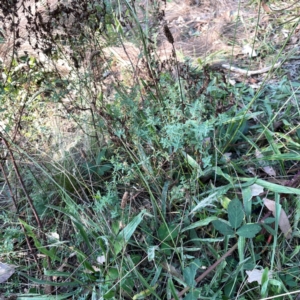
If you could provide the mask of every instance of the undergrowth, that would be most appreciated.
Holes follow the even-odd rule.
[[[28,21],[36,38],[35,49],[44,53],[48,59],[42,61],[33,55],[16,55],[9,64],[2,64],[1,95],[1,161],[0,266],[1,294],[8,299],[101,299],[260,299],[296,299],[299,283],[299,164],[300,139],[298,81],[289,79],[282,69],[272,69],[257,87],[247,80],[233,84],[224,73],[208,64],[188,58],[179,61],[171,32],[165,29],[166,36],[175,49],[167,61],[160,61],[156,54],[157,33],[163,25],[164,2],[149,1],[149,5],[126,1],[74,1],[73,9],[62,3],[45,22],[38,16],[39,28]],[[68,17],[73,14],[78,18],[78,27],[70,25]],[[4,2],[2,9],[5,18],[13,13]],[[285,59],[284,47],[278,47],[276,54]],[[64,31],[55,32],[57,24],[63,24]],[[16,52],[21,45],[14,45]],[[16,23],[11,29],[17,31]],[[140,55],[134,55],[137,48]]]

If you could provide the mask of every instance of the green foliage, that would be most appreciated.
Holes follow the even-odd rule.
[[[261,226],[258,224],[251,224],[247,223],[242,226],[241,225],[245,217],[244,211],[241,203],[238,199],[234,199],[229,202],[227,210],[228,214],[229,224],[223,220],[216,220],[212,222],[216,230],[218,230],[221,234],[226,235],[234,235],[234,233],[242,237],[249,238],[254,238],[257,233],[261,230]]]
[[[0,293],[18,293],[21,299],[26,299],[25,288],[32,294],[32,299],[50,298],[46,287],[53,286],[58,299],[180,299],[179,292],[187,288],[183,299],[257,299],[296,289],[299,284],[299,247],[294,239],[288,242],[277,231],[278,216],[262,219],[265,213],[261,194],[254,196],[251,188],[258,183],[270,197],[280,197],[282,208],[290,212],[296,207],[293,236],[297,236],[299,216],[299,190],[296,186],[300,144],[297,82],[291,82],[286,75],[275,83],[263,82],[259,89],[246,82],[230,85],[228,79],[207,65],[196,69],[192,61],[179,61],[173,56],[166,62],[159,62],[155,50],[162,9],[154,0],[145,8],[130,1],[104,1],[93,3],[82,1],[73,7],[79,19],[74,28],[65,27],[65,35],[53,36],[53,32],[47,32],[53,43],[48,59],[55,67],[60,60],[70,69],[64,74],[29,56],[16,57],[9,66],[3,66],[3,78],[0,82],[1,137],[9,142],[1,148],[1,170],[0,187],[5,199],[0,216],[0,259],[19,266],[18,272],[0,287]],[[247,281],[245,270],[253,270],[257,265],[264,269],[260,283]],[[268,178],[294,175],[288,186]],[[237,250],[210,269],[231,248],[237,239]],[[53,17],[66,16],[67,12],[59,9]],[[268,244],[270,234],[276,237],[274,244]],[[267,174],[266,167],[272,168],[276,175]],[[199,282],[198,278],[207,270],[211,271]],[[130,58],[128,63],[122,55],[124,51]],[[135,61],[133,46],[139,50]],[[141,14],[145,19],[141,24],[138,20]],[[17,202],[17,207],[13,207],[12,196]],[[41,219],[41,229],[35,214]],[[251,63],[262,63],[252,58]]]

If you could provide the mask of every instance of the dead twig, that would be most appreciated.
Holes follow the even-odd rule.
[[[48,250],[47,243],[47,239],[43,229],[43,225],[34,205],[32,199],[28,193],[18,168],[13,154],[9,144],[7,140],[2,136],[1,135],[0,139],[7,149],[13,165],[13,168],[20,184],[25,195],[28,201],[30,207],[36,220],[40,233],[42,239],[44,243],[45,248]],[[21,223],[22,229],[25,233],[26,241],[29,248],[33,254],[36,262],[38,264],[37,259],[32,249],[24,227]],[[52,292],[52,287],[47,285],[45,285],[45,289],[47,289],[47,293],[51,294]],[[51,268],[51,261],[49,256],[47,256],[47,259],[48,267]],[[49,277],[50,281],[52,281],[52,277]],[[16,200],[15,203],[16,205]]]
[[[237,249],[238,245],[237,243],[229,250],[212,265],[211,266],[207,268],[207,270],[203,273],[196,279],[196,283],[198,283],[201,281],[218,266],[223,260],[229,256]],[[177,294],[178,298],[184,295],[191,287],[187,286],[189,287],[184,288],[182,291]],[[175,298],[170,299],[173,300],[175,300]]]
[[[251,71],[235,67],[231,65],[227,64],[222,64],[221,66],[224,68],[229,70],[233,72],[240,73],[244,75],[249,76],[266,73],[272,69],[277,68],[281,66],[282,62],[279,62],[271,66],[256,70]]]

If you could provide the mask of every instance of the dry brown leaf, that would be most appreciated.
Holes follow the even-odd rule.
[[[279,227],[284,234],[284,235],[286,239],[291,239],[292,235],[291,237],[292,228],[291,228],[289,220],[285,212],[281,207],[281,210],[279,220]],[[273,216],[277,215],[276,214],[276,205],[275,201],[264,198],[263,200],[266,207],[272,212]]]

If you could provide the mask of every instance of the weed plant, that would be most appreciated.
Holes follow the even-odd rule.
[[[14,297],[18,299],[105,299],[259,299],[296,299],[299,283],[299,239],[300,198],[298,165],[300,144],[298,83],[284,76],[275,81],[277,69],[269,72],[259,89],[244,81],[231,86],[223,73],[204,63],[198,64],[189,58],[179,62],[170,29],[164,31],[174,50],[168,60],[160,61],[157,57],[157,33],[165,26],[163,16],[165,1],[75,1],[72,8],[61,2],[55,9],[48,7],[52,18],[35,17],[41,26],[35,27],[33,21],[28,21],[37,41],[34,50],[43,52],[48,58],[44,61],[34,55],[15,55],[8,65],[3,63],[0,94],[1,112],[1,166],[0,261],[9,265],[13,271],[11,277],[3,279],[7,271],[0,273],[2,297]],[[281,211],[288,213],[291,232],[281,231]],[[274,215],[269,214],[263,198],[273,199],[276,207]],[[1,8],[6,21],[13,12],[8,10],[9,2],[15,10],[17,5],[8,1]],[[248,271],[258,271],[258,278],[251,280]],[[78,22],[70,27],[70,18],[75,16]],[[276,53],[284,59],[283,47]],[[14,44],[15,54],[21,45]],[[11,28],[17,34],[17,24]],[[140,55],[134,55],[137,48]]]

